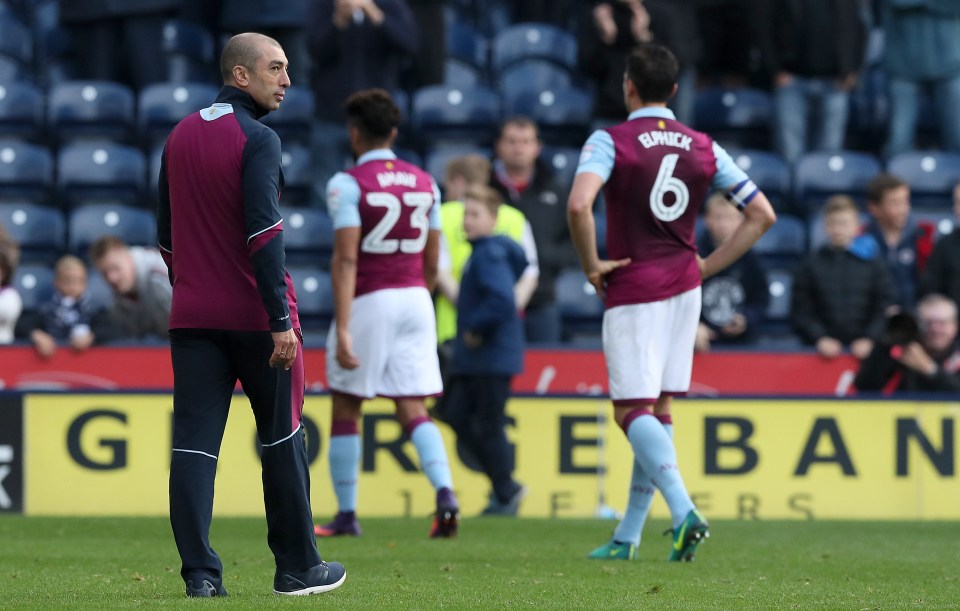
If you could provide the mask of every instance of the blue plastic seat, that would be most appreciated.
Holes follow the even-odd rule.
[[[214,60],[214,40],[212,34],[204,27],[191,21],[171,20],[164,24],[163,33],[163,49],[168,71],[167,80],[177,82],[216,82],[217,72],[213,66]]]
[[[54,289],[53,284],[54,274],[51,266],[42,264],[21,264],[14,273],[13,285],[21,297],[24,310],[36,309],[40,304],[50,300]]]
[[[464,22],[453,20],[446,24],[445,32],[447,57],[457,61],[466,63],[482,73],[487,69],[488,61],[488,42],[473,28]]]
[[[553,170],[558,181],[564,186],[568,187],[573,183],[581,152],[579,148],[569,147],[544,146],[541,152],[541,160],[545,161]]]
[[[796,209],[810,215],[816,211],[827,197],[836,194],[845,194],[851,196],[862,206],[865,200],[865,188],[867,183],[882,170],[877,158],[865,153],[845,151],[832,153],[824,152],[807,153],[799,159],[794,168],[794,200]]]
[[[760,90],[749,88],[711,88],[697,93],[694,102],[694,126],[699,130],[706,132],[723,145],[732,148],[768,148],[770,126],[772,115],[772,100],[769,94]]]
[[[571,72],[568,68],[540,59],[527,59],[512,64],[499,73],[496,80],[499,90],[507,100],[516,99],[521,94],[538,93],[544,90],[553,89],[566,89],[572,87],[573,79]]]
[[[68,227],[68,245],[70,251],[82,257],[86,256],[90,245],[99,238],[109,234],[119,237],[129,245],[152,246],[156,245],[156,219],[153,213],[145,210],[117,204],[86,204],[75,209],[69,214]]]
[[[0,17],[0,57],[3,61],[3,67],[0,73],[4,78],[23,80],[28,80],[32,78],[31,69],[33,58],[33,38],[31,30],[23,23],[8,13],[2,13]]]
[[[769,269],[766,274],[769,293],[769,300],[767,309],[764,316],[764,324],[767,332],[783,332],[789,330],[792,305],[792,296],[793,276],[791,270],[779,269]]]
[[[297,265],[309,265],[324,268],[328,267],[334,244],[334,231],[332,218],[324,211],[313,208],[291,208],[284,211],[283,237],[289,263]]]
[[[288,87],[279,109],[266,115],[261,121],[275,130],[285,144],[290,142],[309,143],[315,107],[315,98],[313,92],[307,87]]]
[[[520,23],[501,30],[492,41],[491,50],[491,66],[494,73],[498,74],[509,65],[521,60],[534,58],[545,59],[564,66],[571,70],[577,69],[577,40],[571,33],[552,25],[537,23]]]
[[[139,149],[109,142],[79,142],[65,147],[59,152],[57,184],[62,193],[71,204],[94,200],[110,200],[130,204],[141,204],[146,174],[146,158]]]
[[[953,205],[953,190],[960,181],[960,154],[934,151],[914,151],[894,156],[888,160],[886,166],[888,172],[906,181],[910,186],[912,205],[917,208],[948,209]]]
[[[419,130],[429,141],[447,140],[477,140],[487,143],[491,142],[501,118],[501,108],[499,96],[491,90],[483,87],[459,88],[440,86],[430,86],[418,90],[414,93],[412,105],[412,116],[414,128]]]
[[[483,73],[473,65],[457,58],[448,57],[445,62],[444,71],[444,79],[443,84],[450,87],[467,88],[484,85],[484,80]]]
[[[134,94],[130,88],[119,83],[103,81],[68,81],[52,86],[48,101],[48,124],[54,138],[61,141],[76,138],[107,138],[117,140],[127,139],[131,133],[134,123],[135,103]]]
[[[562,271],[558,274],[555,285],[557,303],[560,308],[565,338],[570,339],[574,335],[585,333],[598,333],[601,327],[603,314],[603,304],[581,270],[577,268],[570,268]]]
[[[60,210],[28,202],[8,202],[0,204],[0,223],[19,245],[21,252],[21,261],[25,263],[33,262],[51,265],[65,249],[65,235],[66,223]]]
[[[42,135],[44,130],[44,97],[40,90],[27,82],[11,82],[0,79],[0,136],[12,136],[38,140]]]
[[[586,138],[592,117],[593,96],[586,91],[570,87],[553,89],[549,88],[534,92],[524,92],[514,97],[507,97],[505,107],[507,116],[523,115],[531,118],[538,126],[542,141],[573,146],[582,144]]]
[[[150,84],[141,91],[138,100],[138,129],[144,142],[149,144],[164,140],[179,121],[188,115],[212,104],[219,90],[215,86],[205,83],[166,83]]]
[[[333,295],[330,276],[328,272],[318,267],[312,266],[290,266],[288,271],[293,281],[297,297],[298,311],[302,328],[326,331],[329,326],[334,313]]]
[[[792,205],[791,180],[791,172],[789,166],[780,155],[771,152],[748,149],[743,150],[727,150],[736,163],[764,193],[778,212],[790,210]]]
[[[294,206],[305,205],[309,202],[313,186],[313,169],[311,161],[310,149],[304,145],[293,144],[284,146],[281,156],[281,165],[284,177],[284,184],[281,195],[281,203],[286,206]]]
[[[781,214],[774,225],[758,240],[753,249],[763,262],[767,268],[774,268],[791,269],[808,251],[807,246],[806,223],[799,218],[786,214]]]
[[[15,140],[0,141],[0,196],[7,198],[25,198],[36,201],[48,201],[53,185],[53,157],[47,148],[37,145]]]

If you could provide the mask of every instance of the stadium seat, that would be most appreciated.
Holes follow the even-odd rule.
[[[492,149],[467,145],[461,146],[445,146],[436,148],[429,151],[425,157],[424,168],[434,179],[438,185],[444,186],[445,174],[447,163],[453,158],[469,154],[477,154],[485,157],[490,158],[492,154]]]
[[[540,59],[527,59],[510,65],[498,74],[496,81],[498,89],[505,98],[512,100],[525,93],[538,93],[544,90],[553,89],[564,89],[572,87],[573,79],[570,70],[562,66]]]
[[[932,210],[930,209],[911,210],[911,215],[916,222],[921,226],[926,225],[932,227],[934,240],[938,240],[943,237],[952,233],[957,225],[957,217],[951,209]]]
[[[114,235],[120,237],[129,245],[152,246],[156,245],[156,219],[153,213],[145,210],[117,204],[86,204],[72,211],[68,218],[68,247],[71,252],[81,257],[86,257],[90,245],[104,235]]]
[[[53,282],[54,276],[53,269],[50,265],[36,264],[23,264],[18,267],[14,274],[13,284],[21,298],[24,310],[31,310],[50,299],[53,293]]]
[[[32,80],[33,38],[31,30],[17,19],[8,13],[0,14],[0,78],[7,80],[14,80],[23,81]]]
[[[569,188],[573,181],[579,161],[580,153],[580,149],[571,147],[562,147],[544,146],[541,152],[541,159],[545,161],[553,170],[557,179],[561,184]]]
[[[728,152],[737,165],[751,178],[764,193],[778,212],[791,211],[792,197],[790,187],[791,175],[789,165],[777,154],[765,151],[748,150],[729,150]]]
[[[574,336],[582,333],[595,334],[600,330],[603,313],[603,304],[581,270],[576,268],[562,270],[557,277],[555,285],[557,301],[560,308],[565,339],[570,339]]]
[[[400,147],[394,147],[393,150],[399,159],[403,160],[416,166],[422,168],[424,167],[424,162],[423,158],[416,150]]]
[[[910,185],[911,203],[914,208],[949,209],[953,203],[952,197],[954,188],[960,181],[960,154],[934,151],[914,151],[894,156],[886,162],[886,170],[904,180]]]
[[[753,249],[763,262],[766,268],[774,268],[791,269],[807,252],[806,222],[798,218],[787,214],[780,214],[775,224],[756,242]]]
[[[448,57],[445,61],[443,84],[449,87],[468,88],[484,85],[484,80],[483,73],[471,64],[456,58]]]
[[[107,308],[112,307],[114,300],[113,290],[96,268],[97,267],[90,265],[88,269],[87,293],[92,303],[96,306]]]
[[[25,263],[52,264],[65,248],[65,221],[62,213],[56,209],[27,202],[0,203],[0,226],[4,227],[19,245],[21,252],[21,261]]]
[[[286,92],[279,109],[266,115],[261,121],[276,131],[284,144],[292,142],[309,143],[310,139],[315,106],[315,100],[313,92],[308,87],[289,87]]]
[[[179,121],[188,115],[212,104],[218,92],[215,86],[204,83],[157,83],[146,87],[141,91],[138,100],[138,127],[142,141],[149,145],[159,142],[163,142]]]
[[[546,142],[573,146],[582,145],[586,138],[592,115],[593,96],[584,90],[573,88],[544,89],[536,92],[525,92],[513,97],[507,97],[505,103],[505,115],[510,116],[521,115],[529,117],[538,125],[541,139]]]
[[[58,156],[58,168],[57,185],[69,204],[93,200],[115,200],[128,204],[141,205],[146,172],[146,161],[143,153],[138,149],[109,142],[79,142],[62,148]]]
[[[334,313],[333,295],[330,276],[328,272],[318,267],[310,266],[290,266],[288,271],[293,281],[297,297],[298,311],[302,328],[326,331],[329,326]]]
[[[48,102],[48,125],[55,140],[62,141],[74,138],[106,138],[116,140],[126,140],[131,133],[134,122],[135,103],[133,91],[128,87],[119,83],[100,81],[69,81],[54,85],[51,89]]]
[[[509,65],[522,60],[531,58],[546,59],[566,67],[570,70],[575,70],[577,66],[577,42],[573,34],[552,25],[537,23],[521,23],[506,28],[498,33],[491,43],[491,65],[493,73],[498,74]]]
[[[765,332],[772,333],[789,331],[790,327],[793,276],[791,271],[782,269],[769,269],[766,274],[769,293],[769,300],[763,323]]]
[[[865,200],[865,187],[868,181],[881,172],[881,166],[874,156],[864,153],[846,151],[834,153],[822,152],[807,153],[799,159],[794,168],[794,201],[796,209],[810,215],[816,211],[827,197],[836,194],[846,194],[854,198],[863,207]]]
[[[757,89],[747,88],[726,89],[722,88],[711,88],[696,93],[694,104],[694,126],[699,130],[706,132],[723,145],[732,148],[768,148],[769,140],[769,131],[772,115],[772,103],[770,94]]]
[[[210,32],[200,25],[189,21],[171,20],[164,24],[163,33],[163,50],[165,54],[168,71],[167,80],[175,82],[187,83],[196,82],[205,82],[214,83],[218,72],[212,67],[214,62],[214,40]]]
[[[45,202],[49,200],[53,183],[53,158],[49,150],[41,146],[16,140],[0,140],[0,196],[7,198],[26,198],[34,201]]]
[[[309,202],[313,186],[313,168],[311,162],[310,148],[302,145],[292,144],[283,146],[281,157],[281,165],[284,177],[284,184],[281,195],[281,203],[285,206],[298,206],[305,205]]]
[[[488,68],[488,43],[473,27],[461,21],[453,20],[446,24],[445,32],[447,57],[456,61],[465,63],[471,66],[481,74]]]
[[[500,97],[493,91],[484,87],[458,88],[440,86],[429,86],[418,90],[414,93],[412,105],[412,116],[414,128],[420,130],[430,143],[440,140],[454,140],[479,141],[485,144],[491,142],[501,118]]]
[[[328,267],[334,244],[334,231],[332,218],[324,211],[313,208],[294,208],[285,210],[284,214],[283,231],[288,263],[296,265],[309,265],[324,268]]]
[[[28,83],[22,82],[10,82],[0,79],[0,136],[13,136],[36,140],[42,137],[44,122],[44,98],[40,90]]]

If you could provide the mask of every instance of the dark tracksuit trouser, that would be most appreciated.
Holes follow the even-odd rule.
[[[506,419],[505,406],[510,394],[511,375],[465,375],[457,374],[451,377],[449,387],[445,392],[443,417],[454,430],[458,439],[477,459],[491,483],[494,493],[501,502],[507,502],[516,491],[516,485],[512,477],[514,466],[514,455],[505,434]]]
[[[170,331],[174,381],[174,411],[173,444],[169,485],[171,525],[182,562],[181,574],[185,581],[197,576],[222,583],[222,563],[208,542],[212,514],[217,460],[235,385],[238,379],[251,404],[261,445],[262,480],[269,543],[278,568],[296,571],[308,569],[321,563],[313,531],[308,464],[301,418],[304,385],[302,348],[290,370],[269,367],[268,362],[274,347],[269,331],[244,331],[178,329]]]

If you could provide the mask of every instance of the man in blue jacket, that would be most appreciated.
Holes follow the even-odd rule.
[[[485,515],[516,515],[526,489],[512,477],[514,464],[512,450],[505,436],[505,405],[509,395],[512,376],[522,371],[523,347],[523,328],[514,298],[514,286],[527,266],[527,261],[521,246],[507,236],[493,235],[501,196],[490,187],[475,185],[468,190],[464,199],[464,230],[474,249],[464,268],[457,307],[457,335],[455,340],[452,373],[447,403],[447,421],[456,432],[459,442],[476,457],[493,488]]]

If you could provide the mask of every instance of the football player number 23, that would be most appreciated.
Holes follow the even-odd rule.
[[[681,216],[687,208],[689,203],[689,193],[687,185],[673,175],[679,156],[678,154],[669,154],[664,156],[655,182],[650,194],[650,206],[655,217],[662,221],[667,222],[675,220]],[[674,201],[672,205],[667,205],[666,200],[667,193],[673,193]]]
[[[361,243],[361,251],[376,254],[392,254],[398,251],[408,254],[421,252],[425,246],[429,229],[428,212],[434,200],[433,194],[425,192],[407,192],[402,194],[402,200],[390,193],[382,192],[367,193],[366,200],[369,205],[386,209],[384,216],[363,239]],[[404,205],[412,208],[408,217],[410,226],[419,232],[416,238],[386,238],[401,219]]]

